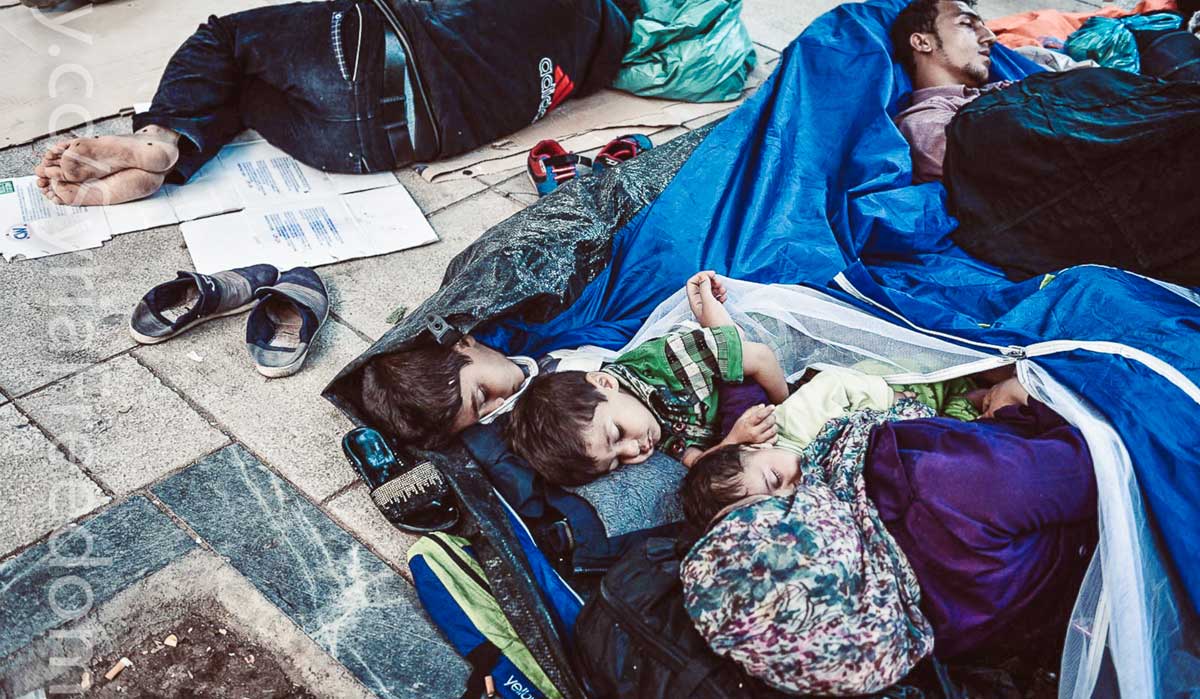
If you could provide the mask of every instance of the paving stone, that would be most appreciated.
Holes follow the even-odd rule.
[[[49,532],[109,502],[110,498],[76,466],[68,462],[59,450],[13,405],[0,406],[0,514],[0,556],[37,539]],[[0,632],[0,644],[6,634]]]
[[[169,564],[125,587],[106,602],[95,604],[93,612],[38,639],[0,660],[0,697],[34,697],[59,699],[81,693],[68,691],[63,685],[79,687],[80,669],[92,658],[118,658],[130,652],[130,645],[145,637],[163,638],[172,632],[187,632],[178,625],[187,618],[200,615],[244,640],[261,646],[265,652],[279,660],[285,675],[314,696],[342,699],[374,699],[374,695],[251,584],[217,554],[195,547]],[[209,691],[162,693],[155,697],[213,696]],[[115,686],[118,690],[142,667],[136,656],[131,656],[135,663],[131,673],[123,675]],[[150,694],[136,693],[137,699],[150,699]],[[66,658],[78,658],[78,663],[63,663]],[[38,693],[38,688],[49,689],[47,694]]]
[[[523,207],[536,203],[539,197],[533,186],[524,172],[519,172],[502,181],[491,186],[492,191],[503,195]]]
[[[434,629],[422,611],[413,586],[238,445],[232,445],[152,487],[152,491],[305,632],[381,698],[404,697],[459,696],[468,672],[467,665]]]
[[[1066,12],[1092,12],[1103,4],[1112,4],[1108,2],[1091,2],[1079,0],[1044,0],[1035,3],[1028,0],[980,0],[978,5],[977,10],[985,20],[998,18],[1013,14],[1027,12],[1031,10],[1054,9]]]
[[[128,135],[132,133],[132,115],[99,119],[89,123],[80,125],[71,129],[73,135],[79,137],[87,137],[111,135]]]
[[[353,425],[319,393],[342,367],[368,346],[346,327],[334,321],[327,322],[313,344],[302,371],[290,377],[269,380],[256,372],[244,345],[245,315],[215,320],[163,344],[141,347],[133,353],[156,374],[197,403],[240,441],[262,457],[318,502],[350,483],[354,475],[340,452],[340,439]]]
[[[403,168],[394,172],[398,179],[412,196],[422,211],[428,215],[435,213],[446,207],[481,191],[486,188],[485,184],[475,179],[459,179],[434,183],[427,182],[413,168]]]
[[[0,343],[0,386],[16,397],[118,353],[135,345],[127,330],[128,316],[138,301],[152,286],[175,277],[175,270],[193,269],[177,225],[116,236],[98,249],[10,263],[0,260],[0,317],[5,318],[4,341]]]
[[[145,498],[136,496],[70,528],[0,564],[0,659],[45,633],[77,619],[129,586],[170,563],[196,547],[191,538]]]
[[[494,173],[477,175],[476,178],[490,186],[504,182],[518,175],[525,176],[526,170],[525,166],[520,166]]]
[[[40,151],[36,151],[29,143],[0,150],[0,178],[8,178],[24,176],[33,174],[33,169],[41,160]]]
[[[133,358],[126,355],[101,364],[27,397],[21,402],[30,415],[106,486],[119,494],[132,491],[228,443],[228,439],[191,408],[187,403]]]
[[[793,0],[744,0],[742,12],[742,18],[753,41],[781,52],[813,20],[840,4],[835,0],[808,0],[804,2],[797,2]]]
[[[439,288],[444,271],[450,260],[479,237],[484,231],[523,208],[519,203],[490,191],[485,191],[452,205],[430,218],[431,224],[441,238],[440,243],[379,257],[354,260],[322,268],[320,272],[327,283],[336,313],[356,329],[370,337],[378,339],[390,326],[386,318],[402,304],[410,312]]]
[[[760,65],[770,66],[778,62],[781,56],[780,52],[765,45],[756,42],[755,47],[757,59]]]
[[[371,547],[374,551],[400,571],[403,576],[411,582],[412,578],[407,564],[407,550],[418,540],[417,536],[406,533],[396,528],[380,513],[371,500],[365,484],[358,484],[351,489],[331,500],[326,506],[330,513],[348,529]]]
[[[752,39],[756,42],[781,52],[815,19],[840,4],[837,0],[810,0],[803,2],[792,0],[744,0],[742,16]],[[978,10],[985,19],[992,19],[1016,13],[1040,9],[1057,9],[1070,12],[1094,10],[1099,4],[1074,0],[990,0],[980,0]]]

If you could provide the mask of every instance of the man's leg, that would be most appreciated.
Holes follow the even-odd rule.
[[[245,125],[298,160],[317,169],[350,174],[391,170],[396,164],[383,123],[381,104],[384,92],[384,41],[386,20],[371,0],[341,0],[325,4],[325,17],[315,19],[306,30],[302,51],[296,46],[289,47],[293,52],[279,70],[263,72],[252,77],[243,92],[240,112]]]
[[[95,205],[128,201],[153,194],[170,175],[171,181],[185,181],[243,127],[237,113],[242,71],[235,42],[237,23],[256,11],[220,18],[212,16],[173,55],[164,72],[150,110],[134,117],[134,135],[74,139],[53,145],[35,172],[47,196],[60,204]]]
[[[118,203],[151,195],[165,181],[184,182],[245,126],[258,129],[270,141],[305,162],[327,169],[356,172],[388,168],[392,163],[384,132],[370,117],[375,112],[381,82],[382,18],[371,4],[342,0],[329,3],[299,3],[252,10],[221,18],[211,17],[171,58],[150,110],[134,117],[135,135],[71,140],[54,146],[36,172],[48,197],[68,204],[89,205]]]

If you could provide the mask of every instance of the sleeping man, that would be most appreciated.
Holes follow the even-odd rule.
[[[165,183],[184,183],[240,131],[251,128],[296,159],[321,170],[353,174],[391,170],[407,163],[449,157],[512,133],[542,117],[569,96],[582,95],[608,85],[617,73],[630,33],[629,17],[637,5],[627,0],[536,1],[466,0],[450,3],[412,2],[405,0],[334,0],[330,2],[295,2],[209,18],[174,54],[164,72],[149,111],[134,116],[134,134],[68,139],[52,146],[35,172],[44,195],[58,204],[89,205],[115,204],[150,196]]]
[[[1200,179],[1200,131],[1193,127],[1200,115],[1200,83],[1169,81],[1105,68],[1086,68],[1063,73],[1038,73],[1016,83],[987,83],[995,37],[973,8],[974,0],[915,0],[900,13],[891,30],[896,58],[906,67],[913,81],[912,104],[893,119],[911,148],[914,183],[942,180],[949,195],[949,211],[960,221],[953,240],[972,255],[1001,268],[1009,277],[1020,280],[1083,263],[1110,265],[1184,285],[1200,285],[1200,208],[1194,204],[1194,182]]]

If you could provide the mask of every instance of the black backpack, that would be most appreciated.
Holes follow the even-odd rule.
[[[682,552],[674,539],[651,538],[629,551],[602,579],[598,593],[584,605],[575,625],[575,652],[585,686],[598,699],[635,697],[642,699],[693,697],[704,699],[731,699],[784,697],[746,675],[734,662],[716,656],[695,629],[684,607],[679,571]]]
[[[679,565],[687,547],[683,541],[654,537],[639,544],[614,565],[602,579],[598,592],[586,602],[576,621],[574,653],[581,680],[593,699],[680,699],[784,699],[792,696],[774,690],[746,674],[736,663],[713,653],[701,635],[696,631],[684,607]],[[944,692],[930,691],[907,680],[863,699],[957,699],[963,696],[943,683]]]

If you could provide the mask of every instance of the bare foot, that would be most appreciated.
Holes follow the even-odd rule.
[[[37,185],[41,191],[42,195],[53,204],[62,205],[63,203],[59,198],[52,187],[52,181],[44,178],[38,178]]]
[[[164,174],[174,166],[179,154],[178,148],[174,143],[154,138],[144,134],[134,134],[125,136],[105,136],[76,139],[68,143],[61,155],[62,180],[73,183],[81,183],[94,179],[104,178],[128,169],[134,169],[152,173]]]
[[[60,162],[59,160],[50,161],[44,160],[39,165],[35,166],[34,173],[38,178],[48,180],[59,179],[63,179]]]
[[[138,169],[124,169],[106,177],[78,183],[61,180],[50,180],[50,188],[59,203],[75,206],[96,206],[117,204],[147,197],[155,193],[163,184],[166,173],[150,172]]]
[[[62,154],[70,143],[70,141],[61,141],[52,145],[47,151],[42,161],[48,165],[58,165]]]

